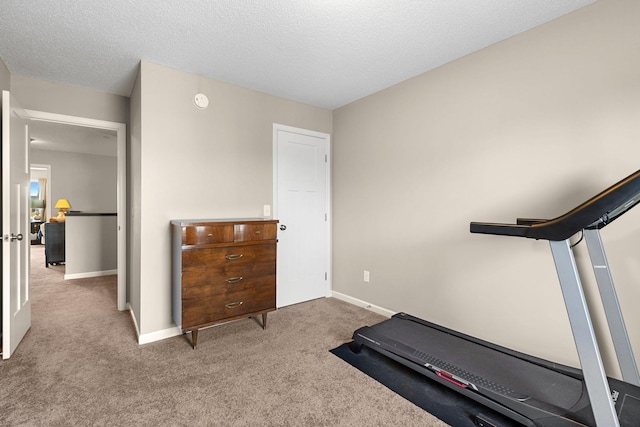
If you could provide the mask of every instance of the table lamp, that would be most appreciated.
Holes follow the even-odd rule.
[[[59,209],[57,217],[55,217],[55,221],[58,222],[64,222],[66,218],[65,215],[67,211],[67,210],[71,208],[71,206],[67,199],[59,199],[56,203],[54,207],[54,208]]]

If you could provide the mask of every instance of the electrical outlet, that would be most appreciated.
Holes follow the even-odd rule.
[[[264,205],[263,208],[263,216],[265,217],[269,217],[271,214],[271,206],[269,205]]]
[[[369,283],[370,281],[370,272],[366,270],[364,270],[363,279],[365,283]]]

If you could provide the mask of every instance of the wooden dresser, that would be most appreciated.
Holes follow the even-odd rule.
[[[267,313],[276,309],[276,264],[277,220],[255,219],[227,219],[223,220],[171,220],[172,238],[172,268],[173,320],[183,333],[191,332],[193,349],[197,346],[198,329],[215,324],[248,317],[262,315],[262,327],[266,329]]]

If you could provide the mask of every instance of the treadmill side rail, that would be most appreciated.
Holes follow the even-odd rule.
[[[585,229],[584,235],[592,265],[611,335],[623,380],[636,386],[640,386],[640,376],[621,309],[600,235],[599,229]]]
[[[592,323],[575,260],[570,244],[569,239],[562,241],[549,241],[551,248],[577,350],[594,416],[598,427],[619,427],[619,421],[615,409]]]

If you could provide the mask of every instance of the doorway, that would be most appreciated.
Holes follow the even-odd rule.
[[[126,309],[126,238],[127,234],[126,209],[126,124],[122,123],[106,121],[32,110],[25,110],[36,128],[39,123],[67,125],[115,133],[115,148],[117,160],[116,184],[117,188],[116,193],[117,239],[117,309],[121,311]]]
[[[30,167],[30,224],[30,244],[41,244],[42,236],[41,225],[46,223],[47,219],[51,217],[51,190],[50,186],[51,180],[51,165],[36,163],[31,162]]]

